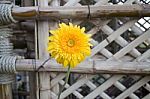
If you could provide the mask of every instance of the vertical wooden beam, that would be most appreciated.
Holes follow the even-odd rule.
[[[52,30],[57,28],[58,27],[57,22],[51,20],[49,24],[50,26],[51,31]],[[60,0],[52,0],[50,6],[54,7],[59,6],[60,6]],[[56,86],[51,89],[54,93],[58,94],[59,92],[59,84],[56,84],[58,85],[54,85]],[[52,78],[52,75],[55,75],[56,77],[57,73],[52,73],[50,74]]]
[[[0,85],[0,99],[12,99],[12,88],[11,84],[4,84]]]
[[[38,55],[39,59],[44,59],[44,60],[48,59],[49,55],[47,51],[48,38],[49,34],[49,29],[48,20],[44,21],[39,21],[37,22],[38,36]],[[39,95],[39,99],[48,99],[52,98],[50,96],[50,77],[49,73],[45,72],[40,72],[39,75],[39,85],[40,89],[39,87],[40,91],[39,89],[40,94]],[[38,6],[43,7],[49,6],[48,5],[48,1],[50,0],[37,0],[38,2]]]

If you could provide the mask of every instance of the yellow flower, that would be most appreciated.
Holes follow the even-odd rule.
[[[85,28],[80,28],[80,26],[75,25],[75,26],[71,23],[69,23],[69,25],[64,24],[66,23],[61,23],[60,25],[59,23],[59,28],[55,30],[51,30],[50,33],[52,34],[49,38],[48,48],[48,52],[50,53],[53,58],[55,58],[58,63],[63,64],[64,67],[69,66],[73,67],[77,66],[77,64],[84,60],[86,56],[89,56],[91,52],[90,46],[93,46],[89,43],[90,39],[90,36],[92,35],[86,34],[85,33]]]

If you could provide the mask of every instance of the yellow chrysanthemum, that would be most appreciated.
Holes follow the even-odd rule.
[[[79,63],[85,59],[85,57],[90,55],[91,51],[90,46],[92,45],[88,42],[90,41],[90,36],[89,34],[85,34],[85,28],[80,28],[80,26],[75,25],[74,27],[72,23],[69,23],[69,25],[64,24],[66,23],[61,23],[60,25],[59,23],[59,28],[55,30],[51,30],[50,33],[53,34],[49,37],[48,50],[52,57],[55,58],[58,63],[63,64],[64,67],[69,66],[74,67]]]

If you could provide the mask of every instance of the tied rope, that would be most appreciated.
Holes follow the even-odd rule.
[[[8,73],[9,74],[16,73],[16,57],[14,56],[9,56],[5,55],[1,57],[0,60],[0,73]]]
[[[12,35],[13,32],[11,31],[13,30],[5,26],[0,26],[0,84],[7,84],[13,82],[15,80],[15,76],[14,73],[16,72],[15,67],[15,61],[16,59],[13,55],[12,57],[13,51],[13,45],[10,41],[9,39]]]
[[[4,26],[1,26],[0,29],[0,57],[4,55],[12,55],[13,51],[13,45],[10,41],[9,39],[12,35],[13,34],[12,29],[10,29]]]
[[[0,60],[0,84],[8,84],[15,80],[14,77],[15,79],[15,75],[12,73],[16,73],[16,57],[14,56],[9,56],[5,55],[1,57]],[[2,73],[4,74],[1,74]]]
[[[0,4],[0,25],[6,25],[12,23],[16,23],[17,21],[13,18],[11,13],[13,6],[14,5],[6,4]]]

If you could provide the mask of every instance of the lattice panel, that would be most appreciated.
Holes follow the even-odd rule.
[[[102,75],[89,75],[87,74],[81,75],[73,74],[77,76],[74,80],[76,82],[71,83],[67,83],[64,90],[61,95],[61,98],[71,97],[69,99],[73,98],[74,99],[124,99],[128,97],[129,97],[132,99],[149,99],[145,97],[147,97],[149,96],[150,88],[149,82],[150,80],[150,76],[143,77],[135,76],[129,76],[131,77],[124,75],[111,75],[111,76],[106,74]],[[61,88],[64,83],[65,83],[63,79],[65,78],[65,74],[57,74],[59,75],[55,75],[51,76],[52,80],[51,81],[51,89],[55,87],[58,83]],[[52,99],[57,99],[57,94],[59,94],[52,91],[51,90]],[[146,92],[142,95],[140,95],[138,94],[143,94],[139,91],[143,91]]]
[[[140,2],[146,4],[150,4],[150,1],[148,0],[140,0]]]
[[[49,2],[50,7],[51,6],[55,6],[53,5],[57,6],[55,5],[60,6],[77,6],[88,5],[92,5],[96,6],[106,4],[127,4],[136,3],[141,4],[139,3],[146,4],[150,4],[150,1],[148,0],[53,0]]]
[[[112,19],[104,18],[93,19],[77,20],[79,19],[73,20],[69,19],[59,20],[67,23],[71,22],[78,25],[86,27],[86,32],[92,35],[93,40],[91,42],[94,46],[92,49],[92,55],[88,58],[95,59],[99,59],[109,61],[149,61],[150,55],[150,18],[146,17],[138,19],[139,18],[131,18],[126,17],[122,18],[110,18]],[[92,75],[82,73],[84,74],[72,74],[69,81],[66,85],[61,95],[62,99],[66,98],[69,99],[149,99],[150,95],[150,76],[125,75],[116,75],[102,74]],[[150,2],[147,0],[117,0],[114,2],[116,0],[62,0],[59,2],[57,0],[53,0],[48,4],[55,6],[82,6],[91,5],[95,6],[107,4],[129,4],[136,3],[141,4],[139,3],[149,4]],[[51,95],[52,99],[57,99],[58,91],[53,90],[57,88],[59,90],[65,82],[65,73],[50,73],[51,82],[50,80],[51,86]],[[50,23],[50,29],[53,29],[57,27],[58,23],[56,21],[55,25]]]

